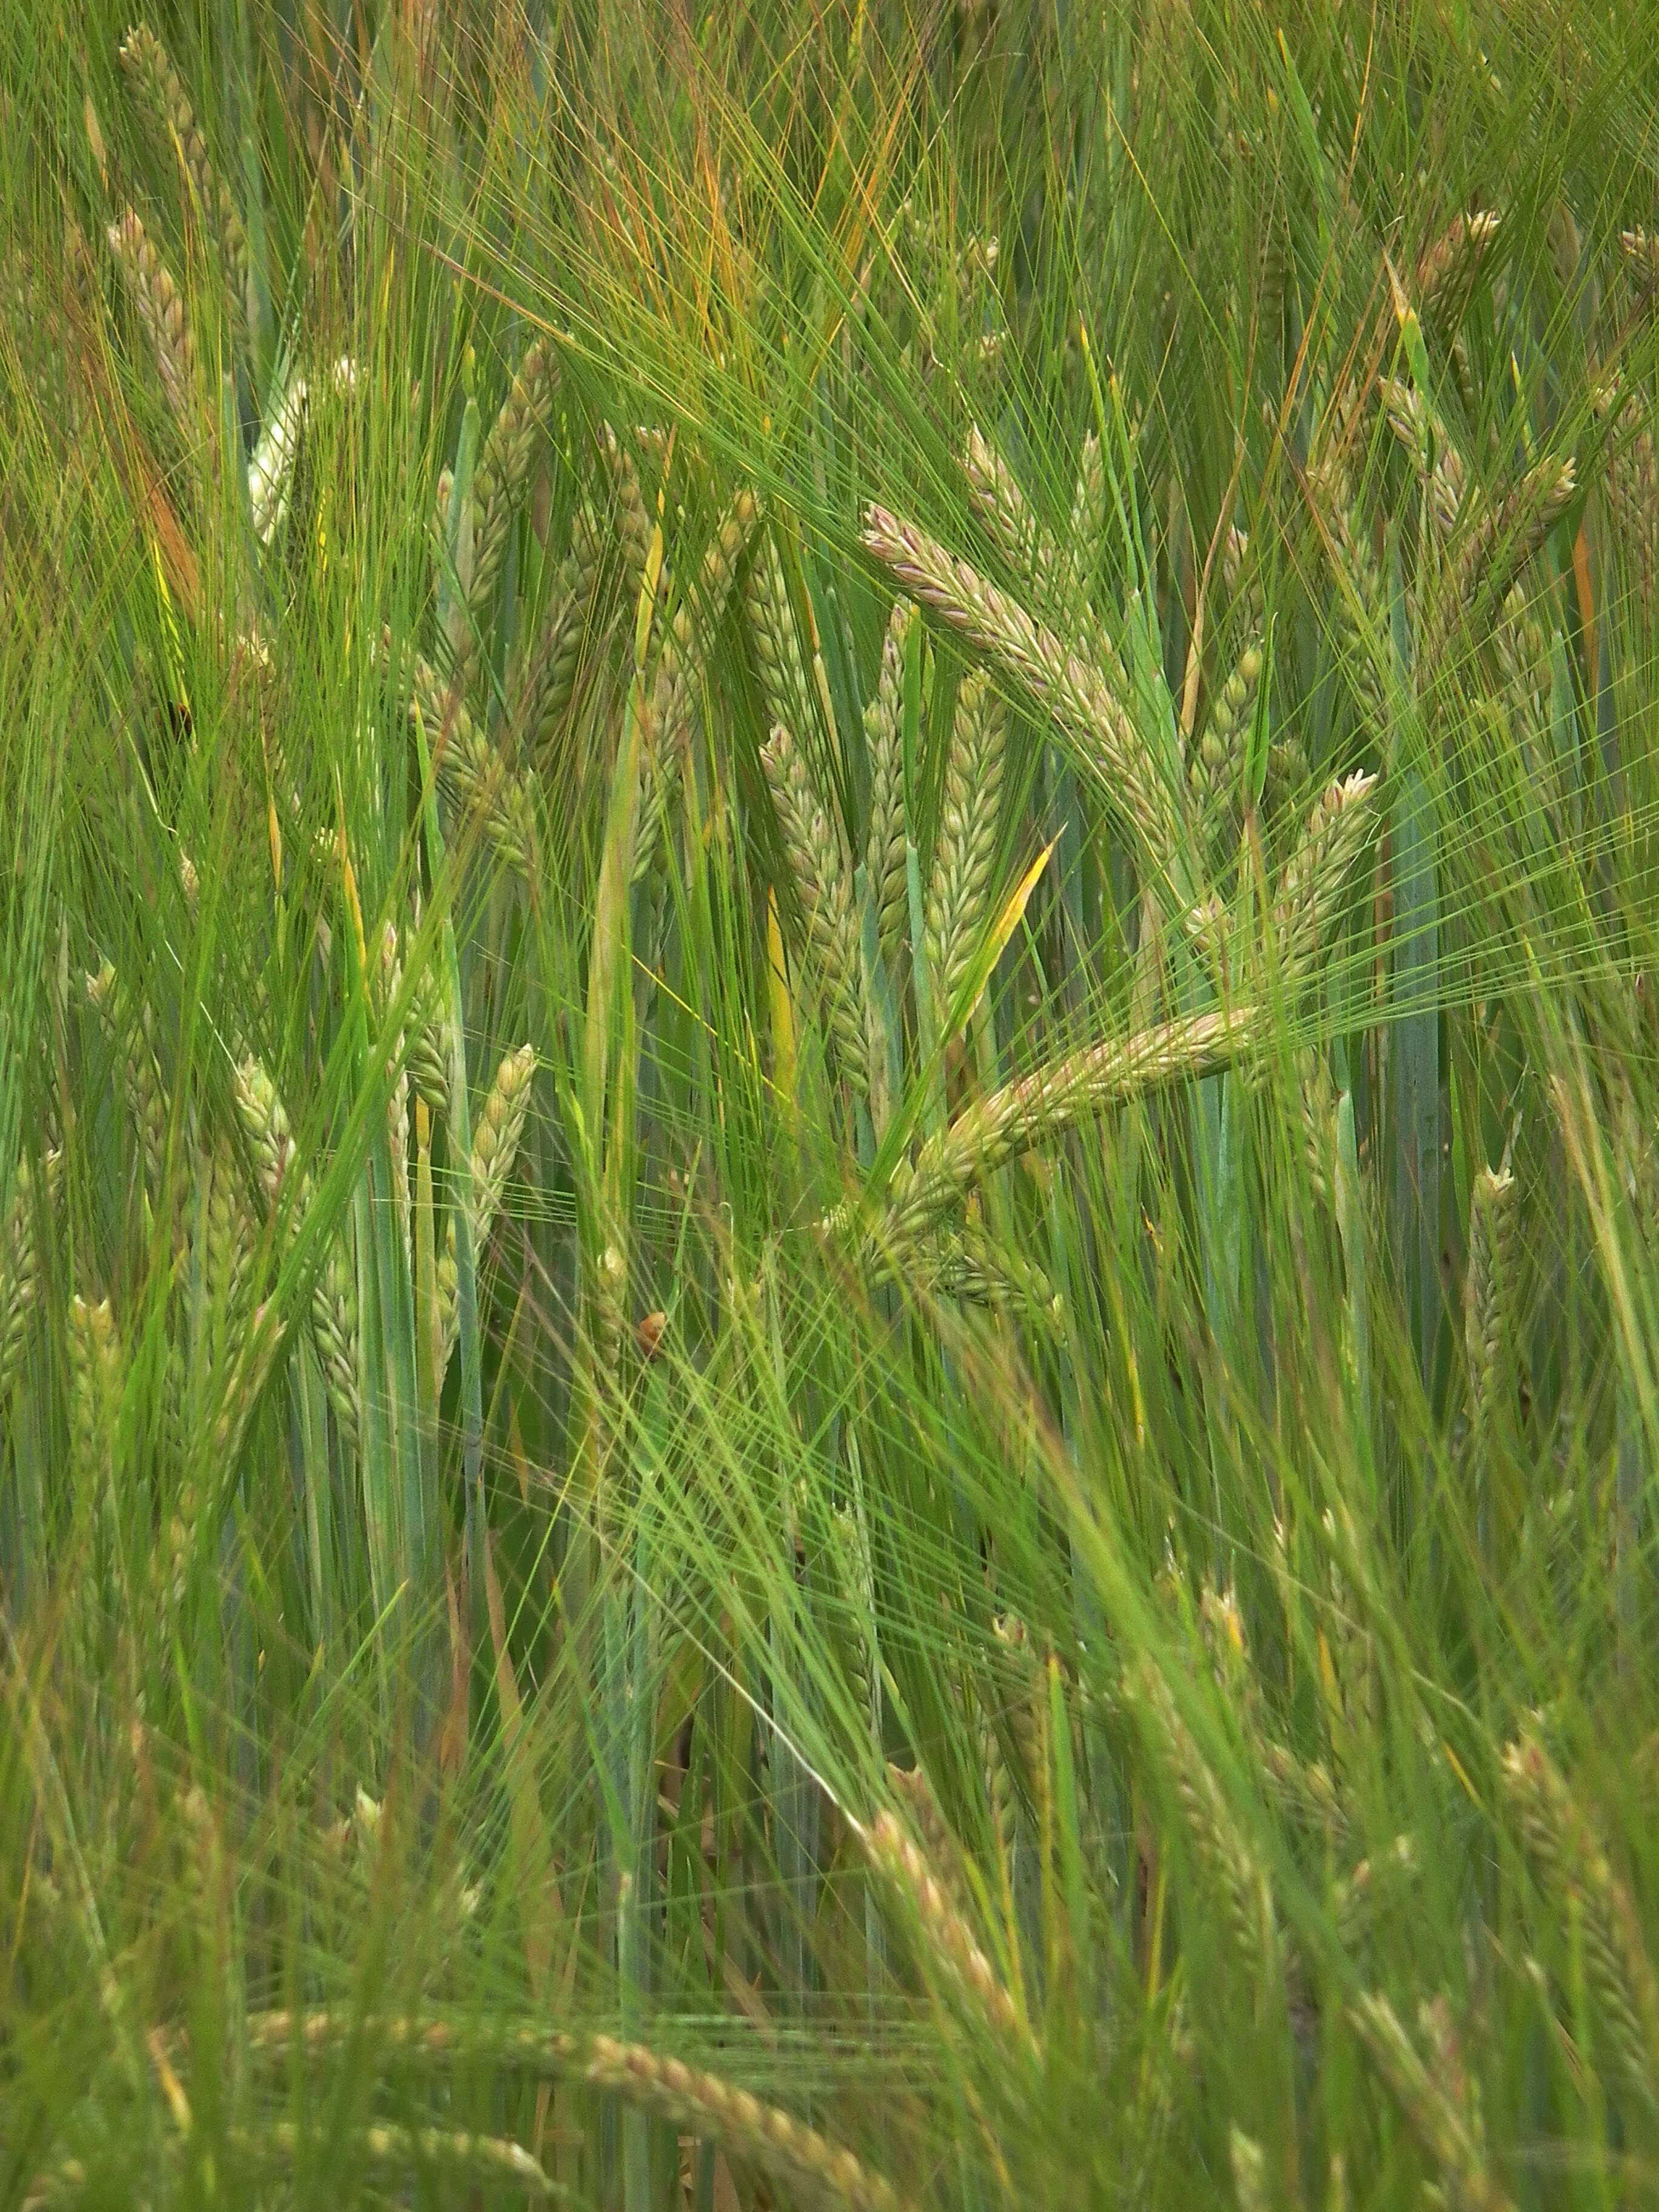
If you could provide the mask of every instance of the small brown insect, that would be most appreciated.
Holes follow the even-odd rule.
[[[637,1325],[635,1333],[636,1343],[641,1359],[647,1363],[653,1359],[658,1351],[665,1324],[665,1312],[656,1310],[644,1316]]]

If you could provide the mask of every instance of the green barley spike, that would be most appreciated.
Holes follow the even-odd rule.
[[[107,242],[124,274],[138,317],[154,354],[167,402],[177,425],[189,437],[195,414],[196,362],[194,342],[181,292],[135,210],[130,208],[106,231]]]
[[[1263,665],[1261,641],[1258,635],[1245,646],[1213,704],[1200,741],[1189,764],[1189,778],[1200,813],[1217,815],[1240,790],[1245,750]]]
[[[442,981],[434,971],[436,963],[430,963],[420,970],[414,987],[409,1034],[409,1070],[418,1095],[433,1113],[447,1111],[448,1097],[448,1071],[452,1064],[451,1022]]]
[[[601,428],[602,448],[613,479],[616,496],[615,526],[631,594],[637,593],[647,562],[654,525],[635,462],[608,422]]]
[[[801,751],[787,728],[779,722],[762,752],[762,761],[807,927],[809,948],[824,994],[828,1015],[844,1073],[861,1094],[867,1090],[867,1047],[862,1016],[859,938],[852,900],[851,870],[838,825],[823,805]]]
[[[475,528],[472,575],[467,597],[475,621],[483,618],[499,579],[513,514],[529,478],[536,454],[547,433],[557,386],[557,362],[546,341],[538,338],[529,346],[480,453],[473,478]]]
[[[570,544],[559,567],[548,609],[520,683],[509,720],[529,757],[537,759],[568,709],[576,685],[584,641],[589,635],[605,564],[605,546],[592,507],[584,501],[573,517]]]
[[[530,1088],[536,1065],[535,1048],[526,1043],[502,1057],[474,1127],[466,1202],[475,1259],[480,1258],[494,1224],[521,1139],[530,1102]],[[445,1249],[436,1268],[441,1336],[440,1382],[458,1343],[459,1326],[458,1242],[453,1214],[447,1225]]]
[[[866,708],[864,716],[871,784],[871,798],[866,864],[868,881],[877,908],[878,940],[884,951],[889,951],[905,927],[907,899],[904,852],[907,835],[903,786],[902,735],[903,680],[907,643],[911,627],[921,617],[914,604],[901,599],[894,603],[885,636],[876,694]]]
[[[957,696],[942,811],[929,885],[925,920],[927,951],[937,1003],[942,1010],[951,1006],[967,974],[984,923],[1000,817],[1003,768],[1005,717],[1002,704],[981,672],[966,678]]]
[[[123,1387],[123,1364],[120,1341],[110,1302],[105,1298],[94,1304],[77,1294],[71,1298],[67,1334],[70,1370],[70,1440],[71,1461],[79,1483],[89,1486],[108,1475],[113,1456]]]
[[[758,545],[750,574],[748,604],[757,665],[769,724],[784,724],[793,731],[809,726],[813,712],[814,689],[804,658],[775,529],[765,533]]]
[[[328,1395],[343,1443],[355,1453],[360,1436],[362,1408],[358,1354],[358,1322],[355,1255],[349,1229],[344,1224],[329,1249],[311,1297],[313,1331]]]
[[[267,1212],[275,1213],[295,1162],[296,1148],[283,1103],[267,1070],[258,1060],[248,1055],[233,1070],[233,1096],[237,1116],[249,1149],[255,1180]],[[302,1208],[308,1197],[308,1186],[302,1182],[298,1199]]]
[[[27,1160],[19,1158],[11,1201],[0,1231],[0,1398],[20,1365],[27,1341],[28,1322],[39,1297],[40,1276],[33,1180]],[[58,1154],[48,1153],[46,1166],[46,1194],[49,1200],[56,1183]]]
[[[169,1114],[168,1103],[153,1045],[153,1021],[146,1005],[135,1007],[111,964],[106,962],[96,976],[87,977],[87,993],[106,1032],[122,1054],[129,1108],[137,1126],[150,1189],[159,1193],[162,1180]]]
[[[246,234],[228,186],[215,173],[195,112],[167,54],[149,27],[140,22],[131,28],[121,47],[121,60],[134,88],[163,139],[176,146],[204,216],[213,232],[234,312],[239,324],[246,317],[250,255]]]
[[[1098,434],[1091,428],[1084,439],[1070,518],[1071,556],[1074,567],[1085,579],[1093,569],[1106,527],[1106,484],[1102,448]]]

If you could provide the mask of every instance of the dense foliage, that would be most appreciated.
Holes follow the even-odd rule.
[[[1456,2205],[1638,2204],[1659,2191],[1658,1091],[1654,405],[1659,386],[1659,151],[1647,11],[1447,5],[999,4],[204,0],[145,22],[63,3],[0,18],[0,2167],[9,2203],[575,2202],[616,2208]]]

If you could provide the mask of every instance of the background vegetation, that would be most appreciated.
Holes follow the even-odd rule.
[[[1659,2193],[1659,1751],[1652,1486],[1659,1466],[1659,1071],[1656,1066],[1656,147],[1651,12],[1638,7],[852,4],[714,7],[204,0],[137,25],[98,3],[0,15],[5,313],[0,331],[0,2171],[8,2201],[836,2205],[1635,2205]]]

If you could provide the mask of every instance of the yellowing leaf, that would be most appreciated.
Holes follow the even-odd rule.
[[[1014,889],[975,956],[958,994],[957,1003],[947,1017],[946,1040],[960,1033],[972,1018],[1002,952],[1022,920],[1027,905],[1054,848],[1055,839],[1042,849]]]

